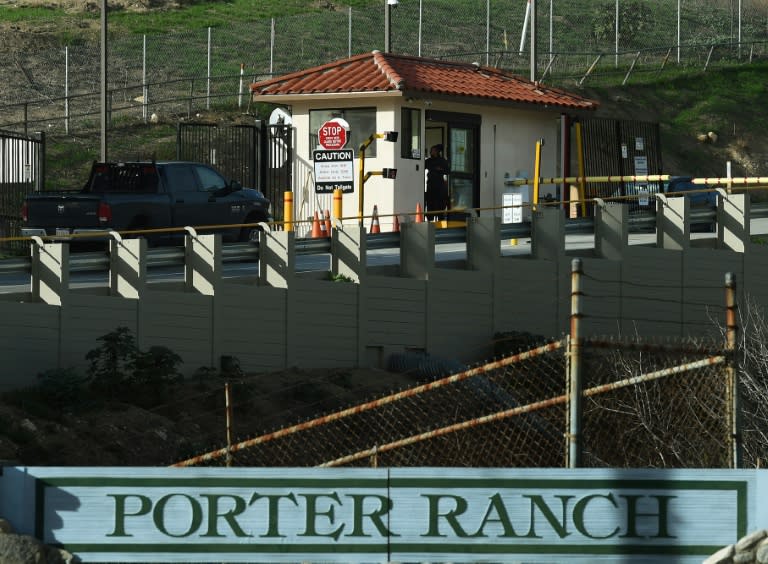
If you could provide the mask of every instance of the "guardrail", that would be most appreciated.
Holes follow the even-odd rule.
[[[72,253],[69,260],[69,272],[84,272],[105,271],[109,269],[110,263],[109,251],[87,251]],[[183,266],[185,259],[185,249],[179,245],[159,248],[150,248],[147,253],[147,268],[175,266]],[[259,260],[259,249],[257,241],[246,243],[233,243],[222,245],[222,259],[223,263],[246,262],[255,262]],[[298,255],[331,253],[331,238],[297,238],[295,242],[295,250]],[[400,246],[400,232],[395,232],[367,234],[366,247],[370,250],[396,248]],[[435,244],[466,243],[466,227],[449,227],[435,230]],[[0,259],[0,274],[31,273],[31,257]],[[512,224],[502,224],[500,230],[500,245],[503,240],[531,237],[531,223],[525,222]],[[629,221],[629,232],[647,232],[656,228],[656,218],[653,212],[631,215]],[[565,222],[565,234],[586,234],[593,233],[595,224],[592,217],[568,219]],[[691,210],[690,221],[692,225],[711,223],[716,220],[716,210],[702,209]],[[750,219],[768,218],[768,203],[751,206]],[[161,230],[131,231],[131,235],[152,233],[158,231],[169,232],[169,228]],[[174,228],[173,230],[183,231],[188,228]]]

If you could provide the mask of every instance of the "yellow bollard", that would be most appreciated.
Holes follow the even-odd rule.
[[[577,146],[578,182],[578,193],[581,206],[581,217],[586,217],[586,206],[585,195],[586,189],[584,157],[583,140],[583,134],[580,122],[576,121],[575,126],[576,142]]]
[[[343,202],[343,193],[341,189],[335,189],[333,192],[333,226],[338,228],[338,222],[342,216]]]
[[[293,195],[292,191],[285,191],[284,194],[283,213],[284,231],[293,231]]]
[[[540,169],[541,163],[541,148],[543,144],[543,139],[541,139],[536,142],[535,147],[534,177],[533,180],[532,210],[535,210],[539,202]]]

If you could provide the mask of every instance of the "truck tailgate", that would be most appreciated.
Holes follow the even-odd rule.
[[[39,227],[66,227],[99,228],[98,212],[100,197],[77,194],[72,195],[30,197],[26,200],[29,225]]]

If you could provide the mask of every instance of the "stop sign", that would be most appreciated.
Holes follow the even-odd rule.
[[[327,121],[318,129],[318,141],[321,147],[327,150],[334,150],[341,149],[347,144],[348,125],[341,120],[336,119]]]

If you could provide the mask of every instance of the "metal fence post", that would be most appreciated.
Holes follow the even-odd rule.
[[[64,88],[64,116],[65,134],[69,135],[69,54],[68,45],[65,48],[65,65]]]
[[[144,33],[142,41],[142,117],[144,122],[146,123],[148,119],[148,95],[147,72],[147,67],[146,63],[147,59],[147,37]]]
[[[46,166],[47,138],[45,131],[38,131],[39,143],[39,147],[36,155],[37,165],[37,174],[35,180],[35,191],[39,192],[45,190]]]
[[[571,261],[571,301],[570,332],[567,351],[568,389],[569,400],[568,409],[568,468],[578,468],[581,464],[581,411],[582,393],[581,370],[581,306],[581,286],[582,260],[577,258]]]
[[[194,86],[195,80],[193,77],[190,81],[190,91],[188,107],[188,113],[187,118],[189,119],[191,116],[193,109]]]
[[[208,26],[207,31],[207,76],[206,99],[206,110],[210,110],[211,85],[212,63],[212,28]]]
[[[231,467],[232,463],[232,447],[231,424],[232,413],[231,398],[230,386],[227,381],[225,384],[225,399],[226,421],[226,440],[227,444],[226,461],[226,467]]]
[[[725,274],[726,328],[726,349],[727,353],[726,376],[726,382],[728,399],[729,419],[731,446],[731,468],[740,468],[742,464],[742,441],[740,425],[740,415],[739,388],[736,353],[737,349],[737,334],[738,330],[736,318],[736,300],[735,295],[736,283],[734,274],[729,272]]]

